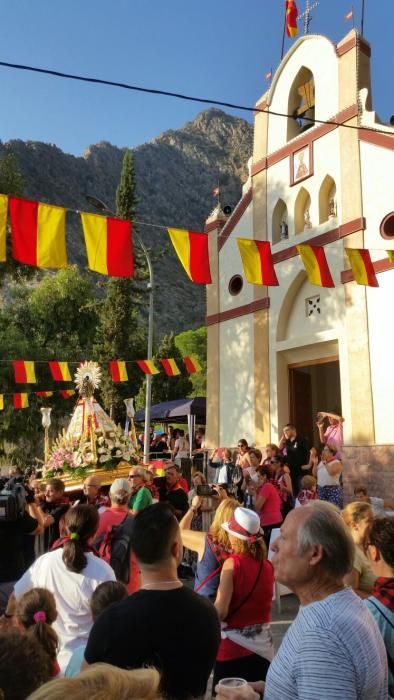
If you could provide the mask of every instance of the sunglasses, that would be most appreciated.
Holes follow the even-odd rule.
[[[129,481],[131,479],[137,478],[139,476],[138,474],[134,475],[133,474],[129,474],[128,477]]]

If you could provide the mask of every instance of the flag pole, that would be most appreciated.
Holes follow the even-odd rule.
[[[282,41],[281,54],[281,62],[282,60],[284,55],[285,39],[286,24],[287,14],[287,3],[285,3],[285,9],[283,27]]]
[[[355,18],[354,5],[352,5],[352,24],[354,30],[355,27]]]
[[[362,4],[361,19],[361,36],[364,36],[364,25],[365,7],[365,0],[362,0]]]

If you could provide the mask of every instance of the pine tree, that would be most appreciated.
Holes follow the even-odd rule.
[[[104,369],[101,393],[105,407],[111,411],[115,422],[121,420],[125,413],[123,399],[137,394],[142,381],[139,369],[128,365],[129,382],[116,384],[111,379],[108,368],[109,361],[119,359],[141,359],[144,355],[146,347],[144,325],[140,323],[140,307],[144,302],[145,294],[139,282],[145,275],[145,269],[137,252],[137,247],[134,245],[135,278],[110,278],[106,285],[106,295],[99,312],[100,320],[97,331],[96,354]],[[126,151],[123,161],[121,176],[116,195],[117,217],[130,220],[134,218],[136,206],[134,161],[132,151]]]

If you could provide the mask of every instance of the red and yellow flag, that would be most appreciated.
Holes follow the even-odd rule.
[[[49,361],[49,366],[52,377],[54,381],[71,381],[71,377],[69,367],[67,362]]]
[[[355,281],[360,285],[376,287],[379,286],[370,256],[369,250],[363,249],[355,249],[345,248],[348,257]]]
[[[4,395],[2,394],[0,394],[0,411],[3,410],[4,410]]]
[[[309,282],[312,284],[323,287],[335,287],[326,259],[324,248],[320,246],[313,246],[305,244],[301,245],[297,245],[296,248],[301,258],[305,268]]]
[[[236,238],[243,265],[245,276],[248,282],[252,284],[258,284],[271,286],[275,286],[279,285],[273,264],[270,243],[266,241],[262,241]]]
[[[182,265],[191,281],[202,284],[208,284],[212,283],[209,263],[208,242],[208,235],[204,233],[200,233],[183,229],[171,228],[167,228],[168,232],[175,250]]]
[[[13,366],[15,378],[15,383],[21,383],[25,384],[30,383],[36,383],[35,367],[35,363],[32,361],[13,361]]]
[[[7,224],[8,202],[8,198],[6,195],[0,194],[0,262],[6,262],[6,240]]]
[[[117,383],[120,382],[128,381],[128,376],[126,366],[126,361],[110,361],[110,370],[113,381]]]
[[[64,208],[58,207],[14,197],[10,197],[9,202],[12,242],[12,253],[14,258],[20,262],[29,265],[45,268],[63,268],[67,266],[67,260],[65,240],[65,220],[66,212]]]
[[[297,23],[298,11],[295,0],[286,0],[286,33],[290,38],[294,38],[298,33],[298,27]]]
[[[159,371],[152,360],[137,360],[136,362],[144,374],[149,374],[153,375],[159,373]]]
[[[167,376],[175,376],[180,375],[180,371],[175,359],[171,358],[169,359],[161,359],[159,360]]]
[[[192,356],[186,356],[182,358],[186,368],[186,369],[189,374],[200,372],[202,368],[201,365],[196,357]]]
[[[69,389],[71,390],[60,390],[59,392],[61,396],[65,399],[69,398],[75,394],[75,390]]]
[[[81,218],[88,260],[88,268],[94,271],[106,275],[121,277],[132,277],[134,272],[132,241],[132,223],[121,219],[85,213],[81,213]]]
[[[391,263],[394,263],[394,250],[387,250],[386,253],[387,251],[388,258]]]
[[[40,392],[35,392],[35,395],[38,397],[43,398],[47,398],[52,396],[54,392],[50,391],[38,391]]]
[[[13,395],[13,400],[14,408],[16,409],[20,409],[27,408],[29,405],[28,398],[28,394],[26,393],[16,393],[14,394]]]

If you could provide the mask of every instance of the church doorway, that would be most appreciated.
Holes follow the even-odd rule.
[[[316,425],[317,411],[327,411],[341,415],[340,367],[337,355],[325,358],[288,365],[289,377],[289,397],[290,421],[296,425],[299,434],[307,438],[310,445],[319,446],[320,442]]]

